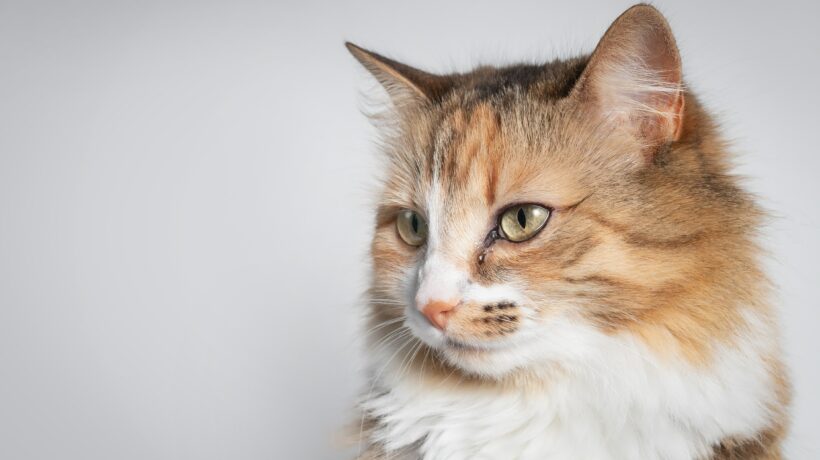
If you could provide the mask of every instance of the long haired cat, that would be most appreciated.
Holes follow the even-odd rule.
[[[435,76],[348,43],[349,51],[384,85],[391,100],[390,119],[383,127],[388,166],[376,212],[368,327],[371,373],[362,408],[360,459],[779,459],[787,422],[789,388],[780,357],[776,321],[767,300],[769,285],[760,267],[756,233],[764,215],[730,171],[729,155],[712,118],[683,84],[681,62],[673,35],[663,16],[651,6],[634,5],[610,26],[591,55],[539,65],[480,67],[468,73]]]

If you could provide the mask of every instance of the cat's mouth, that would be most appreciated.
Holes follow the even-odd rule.
[[[417,310],[409,309],[406,318],[407,324],[417,337],[432,347],[444,351],[452,352],[462,355],[468,354],[472,356],[485,355],[508,350],[514,346],[516,342],[511,336],[498,340],[487,341],[464,333],[464,331],[440,330],[431,326],[428,321]]]
[[[428,321],[416,309],[409,309],[406,318],[406,324],[415,336],[434,350],[449,364],[469,373],[486,377],[495,378],[501,377],[514,369],[525,365],[528,357],[532,355],[529,351],[532,342],[530,334],[515,333],[491,340],[486,340],[479,336],[469,334],[462,330],[440,330],[430,325]]]
[[[472,343],[448,337],[445,337],[443,343],[443,347],[451,351],[472,354],[470,355],[489,354],[509,350],[514,344],[507,342],[477,343]]]
[[[491,348],[486,346],[466,343],[450,338],[446,338],[444,345],[449,348],[457,350],[469,351],[474,352],[478,352],[491,351]]]
[[[462,340],[445,337],[439,344],[438,349],[442,358],[449,364],[470,374],[494,379],[502,377],[515,369],[526,365],[527,357],[532,355],[528,351],[532,343],[528,340],[507,340],[496,342],[467,342]]]

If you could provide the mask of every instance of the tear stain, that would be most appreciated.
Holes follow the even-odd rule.
[[[484,263],[487,255],[490,251],[493,244],[496,240],[500,238],[499,234],[497,229],[493,229],[487,236],[484,241],[482,250],[478,256],[478,264],[480,265]]]

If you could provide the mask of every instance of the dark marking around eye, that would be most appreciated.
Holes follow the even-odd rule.
[[[526,228],[526,215],[523,209],[524,208],[519,208],[517,215],[517,218],[518,222],[522,228]]]
[[[411,218],[411,225],[413,229],[413,232],[417,234],[418,232],[419,224],[417,215],[414,213]]]
[[[490,231],[483,243],[483,247],[480,252],[478,256],[478,264],[480,265],[484,263],[488,252],[489,252],[490,248],[495,241],[500,238],[497,227]]]

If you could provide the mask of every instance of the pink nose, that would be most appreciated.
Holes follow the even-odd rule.
[[[456,307],[458,302],[453,302],[434,300],[427,303],[422,310],[423,313],[434,326],[441,330],[443,330],[453,309]]]

